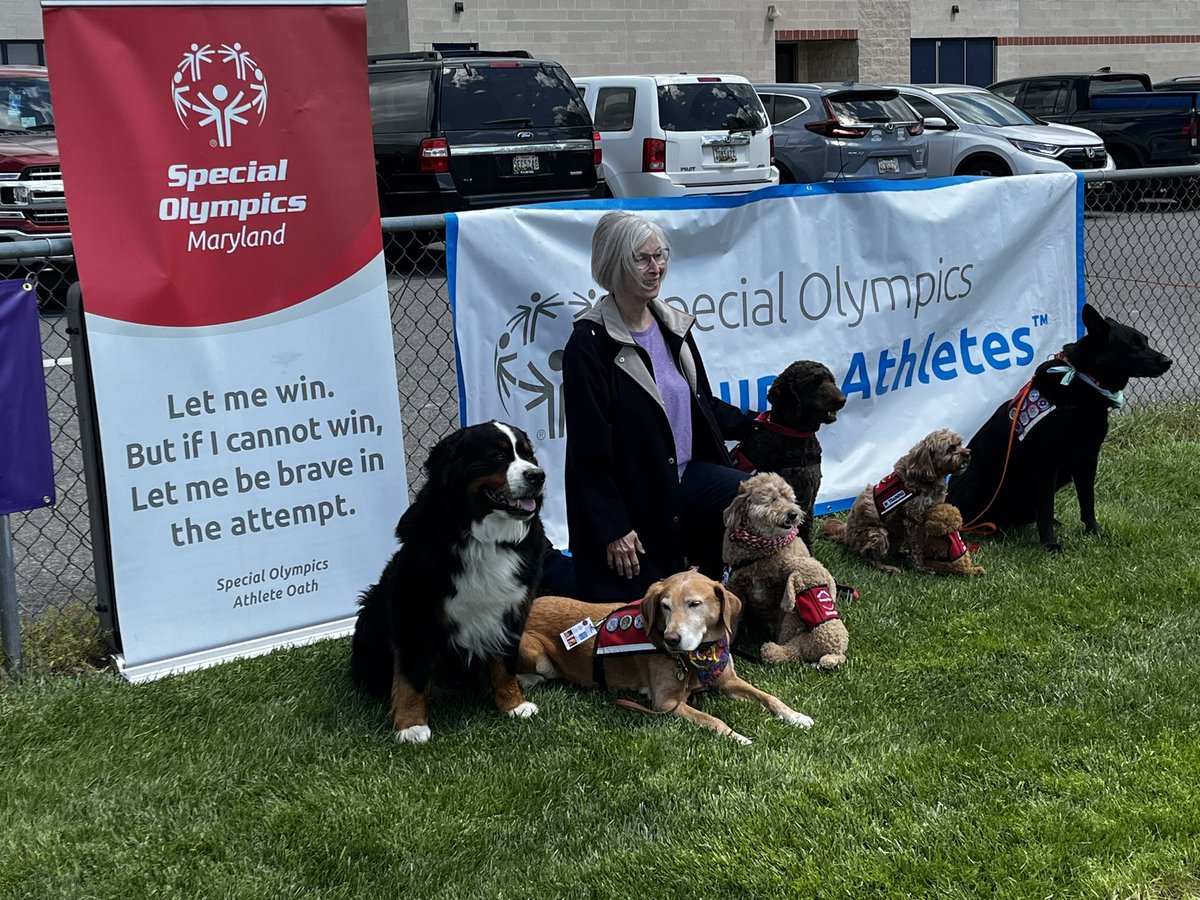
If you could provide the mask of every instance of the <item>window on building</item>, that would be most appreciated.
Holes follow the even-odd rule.
[[[0,63],[8,65],[45,65],[44,48],[44,42],[39,40],[13,40],[11,41],[0,41]]]

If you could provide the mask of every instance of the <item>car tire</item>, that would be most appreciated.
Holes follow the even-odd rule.
[[[992,157],[983,157],[970,160],[959,168],[955,174],[961,176],[985,176],[994,177],[1009,176],[1013,174],[1010,167],[998,158]]]
[[[797,183],[796,179],[788,168],[776,161],[775,165],[779,172],[779,184],[793,184]]]

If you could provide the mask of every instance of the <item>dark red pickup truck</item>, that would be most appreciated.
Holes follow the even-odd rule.
[[[1050,74],[1009,79],[990,85],[989,90],[1042,120],[1079,126],[1092,131],[1101,137],[1119,169],[1200,164],[1200,93],[1186,90],[1153,90],[1148,75],[1137,73],[1118,73],[1102,69],[1095,72]]]
[[[21,240],[34,237],[68,237],[68,228],[65,199],[56,142],[47,71],[44,67],[24,66],[0,66],[0,241]]]

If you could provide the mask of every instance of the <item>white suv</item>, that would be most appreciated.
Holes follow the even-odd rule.
[[[676,75],[600,76],[573,79],[584,97],[595,127],[601,136],[602,170],[609,191],[616,197],[683,196],[695,194],[743,193],[778,184],[779,172],[773,165],[773,139],[765,108],[748,80],[736,75]]]
[[[893,85],[904,99],[923,117],[928,144],[928,177],[959,175],[1020,175],[1082,170],[1112,171],[1115,167],[1100,137],[1093,132],[1075,126],[1041,122],[1007,101],[982,88],[965,85]]]

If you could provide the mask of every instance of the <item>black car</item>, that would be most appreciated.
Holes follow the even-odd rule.
[[[368,57],[368,71],[380,205],[383,216],[431,214],[507,205],[594,198],[602,195],[603,182],[598,183],[599,139],[582,98],[565,70],[554,61],[534,59],[525,51],[494,52],[474,50],[450,53],[427,51]]]

